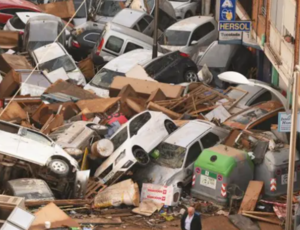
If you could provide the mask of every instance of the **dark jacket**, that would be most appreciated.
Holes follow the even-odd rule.
[[[195,213],[193,218],[191,222],[191,226],[190,230],[202,230],[201,218],[200,215]],[[186,230],[185,227],[185,221],[188,214],[187,213],[187,212],[182,216],[181,221],[181,228],[182,230]]]

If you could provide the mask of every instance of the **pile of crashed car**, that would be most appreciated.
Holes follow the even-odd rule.
[[[71,202],[90,205],[90,209],[122,205],[137,206],[150,200],[155,203],[176,207],[184,201],[187,192],[190,198],[204,200],[226,207],[236,198],[240,203],[254,182],[259,182],[254,205],[248,209],[242,205],[245,216],[255,219],[249,212],[257,210],[256,203],[260,194],[265,197],[275,199],[286,194],[289,152],[288,148],[288,133],[280,133],[277,128],[278,114],[285,110],[286,100],[277,89],[269,91],[259,86],[231,85],[223,81],[227,76],[242,77],[253,71],[255,61],[250,50],[243,46],[218,44],[218,26],[213,16],[193,16],[199,14],[195,1],[160,1],[158,29],[159,33],[157,58],[152,59],[155,2],[138,0],[118,1],[65,1],[18,1],[0,0],[0,24],[4,28],[0,32],[0,69],[1,73],[0,94],[0,191],[7,196],[23,197],[27,203],[42,204],[52,201],[67,205]],[[299,192],[300,160],[297,152],[296,159],[294,190]],[[274,208],[278,220],[259,220],[281,225],[284,215]],[[126,202],[122,192],[125,188],[133,191]],[[0,226],[10,219],[0,215]],[[146,214],[141,208],[134,213]],[[163,208],[155,206],[154,211]]]

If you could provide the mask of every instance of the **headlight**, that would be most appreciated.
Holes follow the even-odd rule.
[[[124,149],[116,159],[115,161],[115,165],[117,165],[119,161],[120,162],[125,156],[126,150]]]
[[[79,149],[75,148],[65,148],[64,150],[69,154],[73,156],[76,156],[84,154],[83,153],[83,151]]]

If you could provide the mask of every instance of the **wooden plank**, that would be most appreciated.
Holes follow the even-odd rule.
[[[76,104],[81,110],[84,114],[95,113],[103,113],[114,106],[120,99],[119,97],[115,98],[103,98],[88,100],[81,100],[76,103]]]
[[[103,224],[108,225],[106,224],[113,225],[119,225],[123,222],[122,221],[120,217],[115,217],[113,218],[108,219],[104,218],[92,218],[76,219],[72,219],[75,220],[77,223],[82,224],[95,224],[99,225]]]
[[[247,214],[257,215],[266,216],[276,216],[276,214],[272,212],[266,212],[252,211],[243,211],[243,215],[244,213]]]
[[[18,119],[22,120],[26,120],[27,116],[26,112],[25,112],[17,102],[13,101],[10,105],[6,107],[6,109],[2,115],[1,118],[1,120],[10,121]]]
[[[170,117],[170,118],[175,119],[179,119],[181,116],[181,114],[179,114],[168,109],[156,104],[157,103],[150,102],[147,107],[147,109],[153,110],[156,111],[160,111],[164,113]]]
[[[90,202],[89,200],[79,199],[70,199],[66,200],[36,200],[38,201],[33,200],[29,201],[25,201],[25,206],[28,207],[40,206],[45,205],[51,203],[53,203],[60,206],[63,205],[84,206],[83,205],[89,204]]]
[[[276,218],[269,218],[257,216],[249,214],[242,213],[244,214],[241,215],[254,219],[259,220],[270,223],[280,225],[282,225],[282,222]]]
[[[250,181],[247,189],[242,202],[238,213],[241,214],[242,214],[243,211],[254,211],[256,204],[261,193],[264,185],[265,184],[261,181]]]
[[[230,147],[234,147],[236,138],[240,135],[241,131],[239,130],[232,130],[228,136],[226,138],[223,143],[225,143],[223,144]]]
[[[261,230],[282,230],[282,227],[276,224],[273,224],[261,221],[258,221],[258,224]]]

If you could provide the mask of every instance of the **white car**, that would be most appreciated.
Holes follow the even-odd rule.
[[[109,87],[113,80],[117,76],[125,76],[125,74],[137,64],[143,65],[149,62],[152,58],[152,51],[144,49],[135,49],[120,56],[115,58],[106,64],[83,89],[87,90],[91,90],[97,95],[101,97],[108,98],[109,96]],[[162,55],[161,53],[158,53],[158,57]]]
[[[17,168],[22,168],[32,177],[45,179],[43,180],[52,182],[48,185],[52,188],[56,189],[52,181],[56,181],[57,190],[61,189],[72,188],[74,186],[75,190],[73,195],[78,198],[84,196],[84,191],[78,192],[85,187],[81,184],[77,184],[76,180],[86,172],[80,171],[76,160],[64,151],[61,147],[48,137],[41,133],[17,125],[2,121],[0,121],[0,157],[2,164],[0,165],[0,169],[3,167],[12,167],[12,170],[17,170]],[[58,182],[62,184],[58,189]],[[23,174],[23,176],[29,176],[24,174]]]
[[[149,163],[150,159],[148,154],[171,133],[176,130],[177,127],[169,117],[160,112],[146,111],[135,116],[122,126],[110,139],[113,143],[114,147],[114,151],[110,157],[99,166],[94,175],[94,177],[99,178],[101,182],[108,185],[116,181],[133,166],[137,162],[141,165],[146,165]]]
[[[180,21],[167,28],[162,37],[160,37],[159,42],[162,48],[170,51],[174,51],[179,50],[184,53],[189,55],[190,58],[196,63],[199,58],[199,55],[203,53],[202,47],[210,45],[213,42],[217,40],[218,36],[218,26],[216,21],[214,17],[208,16],[194,16]]]
[[[173,203],[174,205],[178,204],[182,188],[184,186],[192,181],[194,163],[203,150],[211,147],[219,143],[225,139],[229,132],[225,129],[217,126],[213,123],[201,120],[192,120],[179,128],[158,145],[150,155],[151,161],[148,165],[135,172],[134,179],[136,181],[141,185],[144,183],[150,183],[169,186],[174,186]]]
[[[59,79],[67,80],[71,80],[75,81],[78,85],[82,85],[82,86],[86,85],[86,81],[84,76],[80,70],[76,65],[74,60],[60,43],[56,42],[45,46],[43,46],[31,52],[31,55],[34,60],[37,65],[38,63],[38,69],[43,71],[48,79],[53,83]]]
[[[170,2],[174,9],[176,14],[176,18],[179,20],[191,17],[196,15],[196,11],[198,6],[198,1],[196,0],[172,0],[174,1],[170,1]]]

